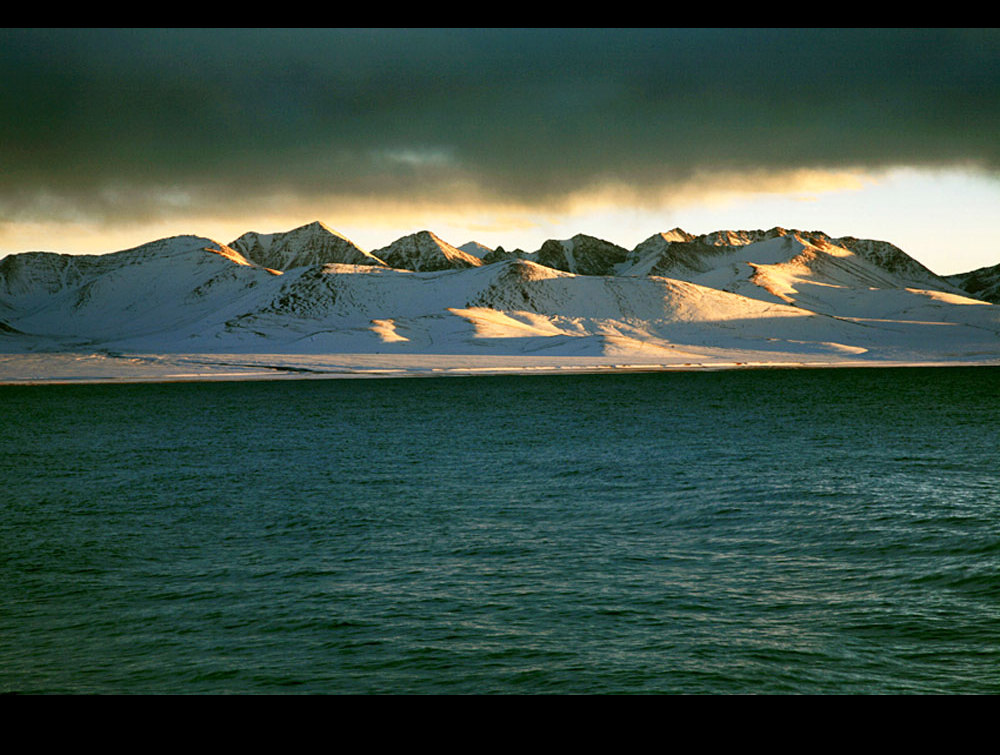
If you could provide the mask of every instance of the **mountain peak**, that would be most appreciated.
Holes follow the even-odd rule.
[[[283,233],[282,235],[286,237],[297,236],[332,237],[354,245],[348,238],[339,232],[333,229],[320,220],[316,220],[309,223],[297,227]]]
[[[584,234],[578,234],[567,240],[547,240],[535,254],[535,260],[540,264],[574,274],[591,275],[608,275],[613,274],[615,266],[625,261],[628,251],[620,246],[596,237]]]
[[[361,249],[348,239],[317,220],[286,232],[263,234],[251,231],[244,234],[228,245],[252,262],[270,269],[286,270],[298,267],[330,264],[331,263],[384,266],[383,261]]]
[[[431,231],[426,229],[416,232],[413,236],[421,241],[430,241],[441,246],[455,248],[443,240]]]
[[[458,247],[462,251],[482,259],[488,254],[490,254],[493,250],[486,246],[476,241],[470,241]]]
[[[321,231],[331,235],[347,239],[343,235],[328,226],[320,220],[316,220],[293,230],[300,230]]]
[[[665,241],[672,242],[685,242],[693,240],[695,237],[679,227],[676,227],[666,232],[662,232],[657,235]]]
[[[428,230],[421,230],[398,239],[388,246],[372,252],[390,267],[418,272],[425,272],[482,266],[482,260],[447,243]]]

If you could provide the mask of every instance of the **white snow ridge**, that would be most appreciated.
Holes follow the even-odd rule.
[[[424,230],[370,253],[318,222],[283,233],[246,233],[228,244],[194,236],[179,236],[104,255],[69,255],[46,252],[13,253],[0,261],[0,382],[125,379],[134,380],[292,376],[468,374],[529,371],[675,369],[770,366],[937,364],[1000,364],[1000,309],[968,292],[996,294],[984,270],[944,280],[889,243],[776,228],[766,231],[720,231],[697,237],[678,228],[655,234],[631,250],[582,234],[567,240],[549,240],[536,253],[492,251],[474,241],[457,248]]]

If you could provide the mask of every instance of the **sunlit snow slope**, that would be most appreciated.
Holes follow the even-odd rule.
[[[503,358],[519,356],[610,357],[664,365],[727,358],[742,362],[851,360],[922,362],[1000,360],[1000,315],[996,306],[971,297],[888,243],[777,229],[766,231],[722,231],[697,238],[678,229],[654,235],[631,251],[586,235],[546,243],[538,252],[470,255],[424,230],[368,254],[319,222],[281,234],[248,233],[227,245],[194,236],[173,237],[114,254],[78,256],[39,252],[11,255],[0,261],[0,349],[6,353],[92,351],[127,353],[464,355]]]

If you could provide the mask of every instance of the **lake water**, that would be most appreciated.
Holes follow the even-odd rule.
[[[0,692],[29,693],[1000,693],[1000,368],[977,368],[817,369],[671,373],[0,387]]]

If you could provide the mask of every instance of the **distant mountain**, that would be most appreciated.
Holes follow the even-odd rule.
[[[471,241],[456,248],[462,251],[473,256],[483,259],[487,255],[493,251],[484,245],[474,241]]]
[[[684,242],[693,241],[696,237],[693,235],[688,233],[679,227],[676,227],[669,231],[656,234],[654,235],[667,242]]]
[[[972,271],[947,277],[948,281],[973,297],[996,304],[1000,304],[1000,264],[981,268]]]
[[[777,227],[766,231],[721,231],[697,237],[677,229],[666,234],[657,234],[640,243],[628,254],[625,265],[619,267],[619,274],[628,276],[653,275],[677,278],[753,296],[767,293],[785,301],[790,300],[791,292],[778,293],[787,283],[777,283],[777,278],[792,276],[804,284],[825,285],[843,288],[930,288],[953,293],[963,293],[948,281],[938,276],[888,242],[857,239],[853,237],[832,238],[821,232],[792,230]]]
[[[482,257],[483,264],[492,264],[498,262],[515,259],[525,259],[533,257],[519,248],[511,251],[505,250],[502,246],[498,246]]]
[[[317,221],[286,232],[266,234],[247,232],[228,245],[252,262],[267,268],[284,271],[299,267],[329,263],[385,266],[384,262],[376,256],[359,248],[353,242]]]
[[[538,264],[576,274],[585,275],[611,275],[615,273],[616,266],[625,261],[629,251],[612,243],[585,234],[577,234],[570,239],[561,241],[553,240],[546,241],[532,257]]]
[[[702,238],[672,232],[667,234],[655,234],[639,244],[627,254],[623,265],[619,270],[620,274],[632,276],[643,275],[681,276],[707,272],[717,265],[717,259],[732,252],[728,246],[713,244]]]
[[[872,263],[878,267],[891,273],[901,280],[920,285],[928,285],[948,289],[953,285],[945,279],[937,275],[894,245],[888,242],[863,239],[848,236],[832,239],[820,233],[814,233],[815,237],[837,246],[847,249]]]
[[[480,258],[460,250],[443,241],[430,231],[425,230],[398,239],[387,247],[372,252],[390,267],[419,272],[424,272],[475,267],[484,264]]]
[[[158,240],[129,250],[103,255],[66,255],[42,252],[11,255],[0,261],[0,304],[9,328],[33,336],[33,345],[83,346],[118,339],[124,332],[133,337],[204,329],[214,319],[241,307],[243,298],[257,286],[280,282],[280,274],[248,262],[239,252],[205,237],[179,236]]]
[[[889,243],[794,230],[722,231],[697,237],[678,229],[654,235],[630,250],[587,235],[545,242],[537,252],[492,250],[481,259],[421,230],[369,255],[320,223],[283,233],[243,235],[229,246],[198,236],[178,236],[106,255],[69,255],[46,252],[17,253],[0,260],[0,352],[101,350],[155,353],[345,353],[629,355],[673,360],[727,353],[806,355],[810,358],[937,361],[967,358],[1000,360],[1000,309],[968,295],[995,295],[999,266],[944,280]]]

